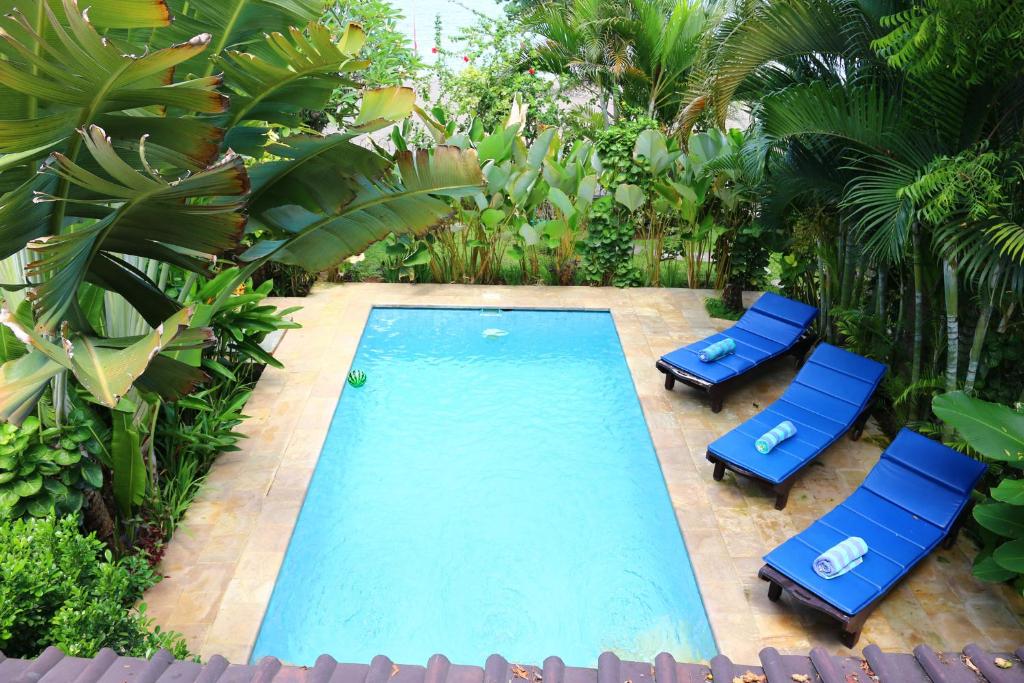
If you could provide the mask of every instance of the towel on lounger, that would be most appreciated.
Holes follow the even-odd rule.
[[[813,566],[815,573],[826,579],[836,578],[846,573],[862,563],[863,557],[868,551],[868,547],[865,541],[859,537],[849,537],[818,556],[814,561]]]
[[[778,425],[760,437],[755,442],[755,447],[759,453],[764,454],[768,453],[781,442],[793,436],[797,433],[797,428],[792,422],[787,420],[782,422]]]
[[[727,337],[721,341],[710,344],[698,353],[699,360],[706,363],[714,361],[735,351],[736,346],[735,341],[731,338]]]

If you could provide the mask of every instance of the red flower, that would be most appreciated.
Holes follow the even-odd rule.
[[[468,56],[464,56],[463,58],[464,62],[468,62],[467,63],[471,60],[470,59]]]
[[[536,73],[534,68],[530,68],[528,71],[528,72],[530,75],[534,75]]]
[[[433,54],[437,54],[438,53],[438,49],[437,47],[433,47],[432,46],[431,51]]]

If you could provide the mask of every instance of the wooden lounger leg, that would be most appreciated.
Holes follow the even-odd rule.
[[[770,601],[777,602],[781,598],[783,587],[779,584],[771,580],[770,583],[768,593],[768,597]]]
[[[788,503],[788,498],[794,481],[791,479],[785,481],[780,484],[773,486],[773,489],[776,493],[776,498],[775,509],[779,510],[783,510]]]
[[[665,372],[665,386],[666,390],[673,390],[676,379],[671,373]]]
[[[873,610],[874,606],[873,603],[848,619],[843,625],[840,637],[842,643],[847,647],[853,649],[857,644],[861,635],[863,627],[868,617]]]
[[[855,422],[850,434],[851,440],[856,441],[860,439],[870,415],[870,411],[866,409],[860,415]]]
[[[851,649],[855,648],[861,635],[862,627],[858,628],[854,631],[848,631],[846,626],[840,636],[841,643]]]
[[[714,465],[713,478],[716,481],[720,481],[723,479],[725,471],[725,463],[721,461],[714,461]]]
[[[717,413],[721,411],[724,397],[723,397],[721,388],[717,386],[709,387],[708,394],[710,399],[711,409],[713,413]]]
[[[968,504],[954,523],[946,537],[943,540],[941,544],[942,548],[947,550],[953,548],[956,542],[959,532],[963,525],[965,519],[970,515],[974,504]]]

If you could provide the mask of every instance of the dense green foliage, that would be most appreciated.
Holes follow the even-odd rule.
[[[134,609],[144,590],[159,581],[144,560],[138,556],[115,560],[95,536],[83,536],[74,517],[67,517],[56,521],[52,518],[0,522],[0,636],[0,650],[11,657],[33,657],[46,646],[57,646],[70,656],[90,657],[106,646],[123,655],[150,656],[159,648],[168,648],[179,658],[188,654],[180,635],[161,631],[150,623],[142,608]]]
[[[155,579],[143,563],[156,561],[219,453],[237,449],[246,400],[264,367],[278,364],[263,347],[269,334],[292,327],[290,313],[265,303],[277,280],[280,294],[307,290],[316,271],[350,279],[599,286],[683,286],[721,290],[707,305],[713,315],[737,317],[743,290],[775,288],[820,308],[819,334],[890,366],[877,416],[888,433],[909,423],[992,461],[978,513],[979,577],[1022,581],[1019,452],[998,440],[1019,437],[1019,410],[1006,407],[1024,399],[1024,4],[1010,0],[763,0],[708,2],[677,0],[515,0],[501,20],[484,17],[445,43],[439,16],[428,70],[398,28],[400,13],[388,0],[239,0],[233,14],[196,0],[98,0],[88,13],[70,0],[0,2],[0,286],[0,568],[16,580],[0,582],[0,650],[31,655],[46,643],[87,655],[104,645],[137,654],[176,638],[157,633],[130,607]]]
[[[983,580],[999,582],[1013,580],[1018,591],[1024,591],[1024,541],[1021,531],[1024,526],[1024,478],[1020,478],[1020,469],[1024,459],[1024,410],[1018,405],[1016,409],[975,399],[960,391],[934,397],[932,408],[938,417],[956,430],[966,443],[966,447],[991,464],[984,488],[988,489],[984,502],[974,508],[973,515],[979,526],[982,547],[974,562],[974,574]]]
[[[19,427],[9,422],[0,426],[0,517],[47,517],[55,511],[60,515],[78,513],[84,501],[83,488],[99,489],[103,483],[103,472],[99,463],[105,458],[104,428],[83,409],[74,409],[63,424],[43,428],[39,418],[30,415]]]

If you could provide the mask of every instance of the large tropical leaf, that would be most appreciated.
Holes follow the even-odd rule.
[[[227,99],[216,90],[218,77],[172,83],[175,66],[205,50],[211,39],[209,34],[192,35],[183,43],[137,55],[125,54],[117,45],[101,36],[71,0],[63,0],[62,16],[44,4],[45,25],[37,26],[20,10],[0,18],[0,97],[12,100],[4,109],[21,104],[22,111],[4,111],[0,131],[0,172],[25,161],[25,155],[43,158],[52,150],[61,149],[74,159],[78,146],[75,129],[113,112],[172,106],[188,111],[216,113],[226,109]]]
[[[233,129],[241,122],[264,122],[295,128],[301,124],[300,114],[303,109],[318,111],[326,107],[335,88],[342,85],[356,85],[340,75],[365,68],[370,62],[356,59],[365,41],[365,34],[358,24],[350,24],[337,41],[333,39],[331,29],[313,21],[302,31],[293,27],[285,34],[275,32],[265,36],[265,49],[258,53],[230,50],[215,57],[217,68],[223,71],[226,83],[231,93],[231,110],[222,125],[230,130],[227,143],[236,151],[256,156],[265,142],[265,129],[249,125],[241,129]]]
[[[866,251],[879,261],[893,263],[900,262],[907,250],[914,218],[913,202],[901,191],[917,178],[917,168],[883,155],[865,155],[862,159],[849,165],[848,170],[855,171],[855,177],[849,184],[842,204],[850,213],[854,220],[854,228]]]
[[[50,341],[25,325],[4,308],[0,315],[0,323],[9,328],[19,340],[32,346],[31,352],[0,365],[0,420],[18,422],[30,412],[50,379],[61,371],[68,371],[103,405],[113,408],[137,381],[143,389],[173,395],[181,385],[180,379],[164,377],[165,362],[159,362],[155,373],[147,373],[157,354],[213,342],[209,329],[189,329],[193,309],[183,309],[142,337],[119,339],[101,339],[65,330],[59,344]]]
[[[248,178],[241,159],[232,155],[206,170],[169,182],[154,172],[140,173],[119,158],[103,130],[94,126],[82,134],[86,147],[107,177],[96,175],[57,152],[52,157],[47,168],[84,195],[75,202],[86,202],[105,211],[97,222],[61,235],[36,239],[27,245],[34,258],[27,267],[27,274],[35,284],[29,292],[40,329],[54,330],[76,298],[79,286],[98,268],[110,265],[106,260],[96,261],[105,251],[146,256],[152,253],[153,244],[165,251],[187,250],[195,254],[217,254],[236,246],[243,232],[245,222],[240,197],[248,191]],[[133,278],[112,279],[108,269],[97,273],[96,278],[105,284],[118,287],[117,291],[130,301],[140,293],[121,288],[131,286]],[[39,197],[43,200],[68,201],[58,197]],[[138,272],[133,281],[140,282],[145,276]]]
[[[141,440],[139,432],[132,421],[132,413],[114,410],[112,414],[113,428],[111,452],[113,476],[112,486],[115,500],[122,515],[126,516],[130,515],[132,507],[141,503],[145,494],[147,477],[145,466],[140,448]]]
[[[476,152],[451,146],[439,146],[432,152],[400,152],[397,156],[398,179],[383,178],[376,180],[357,178],[357,190],[353,198],[333,213],[325,213],[294,204],[281,205],[264,211],[257,218],[275,233],[275,238],[258,243],[242,256],[246,261],[269,259],[315,271],[326,269],[353,255],[361,253],[371,244],[382,239],[392,232],[400,234],[421,234],[451,212],[450,205],[438,196],[455,197],[469,196],[480,191],[483,181]]]
[[[923,164],[930,160],[929,154],[922,155],[915,145],[921,141],[915,138],[913,146],[908,140],[905,120],[901,117],[900,100],[875,86],[865,87],[830,86],[819,81],[796,85],[765,97],[762,103],[765,134],[775,140],[802,135],[821,135],[835,137],[868,151],[893,155],[894,151],[901,160],[914,159]]]
[[[735,21],[725,23],[719,28],[722,38],[716,53],[712,80],[709,87],[710,103],[720,126],[724,128],[729,105],[743,82],[758,69],[774,62],[783,62],[807,55],[831,55],[857,59],[870,55],[867,25],[861,17],[855,3],[826,0],[761,0],[747,4],[744,15]]]
[[[171,12],[165,0],[90,0],[82,5],[84,10],[87,6],[90,23],[105,29],[147,29],[170,26],[172,19]],[[55,4],[53,0],[0,0],[0,14],[7,15],[18,9],[28,17],[41,18],[43,4]]]
[[[265,34],[275,32],[285,33],[292,27],[301,27],[318,18],[327,4],[327,0],[166,0],[174,17],[174,23],[166,33],[171,41],[181,41],[192,35],[206,33],[214,36],[210,56],[219,55],[227,50],[246,51],[252,52],[261,48]],[[217,70],[213,60],[200,57],[189,62],[185,67],[186,72],[196,75],[211,75]]]
[[[938,417],[955,428],[967,441],[969,445],[987,458],[1024,466],[1024,415],[1006,406],[974,399],[962,392],[953,392],[934,397],[932,404],[933,410]]]

